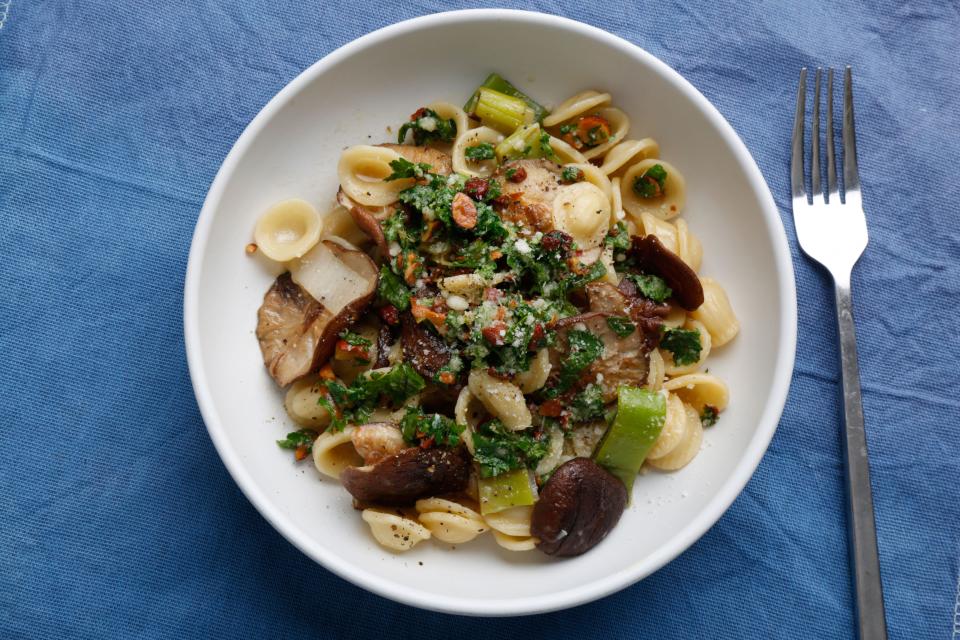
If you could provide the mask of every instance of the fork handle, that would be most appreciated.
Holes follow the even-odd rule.
[[[860,640],[887,640],[879,560],[863,414],[856,342],[849,278],[835,281],[835,290],[840,347],[845,429],[843,441],[846,464],[848,507],[849,511],[848,526],[856,603],[856,615]]]

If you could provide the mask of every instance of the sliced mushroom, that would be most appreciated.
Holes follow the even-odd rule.
[[[662,277],[673,292],[673,298],[686,310],[693,311],[703,304],[704,298],[702,285],[695,271],[691,268],[677,255],[665,247],[655,235],[633,236],[630,252],[642,270]]]
[[[498,207],[503,218],[529,230],[547,232],[554,229],[553,205],[560,186],[561,167],[555,163],[544,159],[522,159],[501,166],[494,176],[503,185]],[[506,179],[506,172],[512,169],[525,171],[526,178],[519,183]]]
[[[602,312],[614,316],[625,316],[630,318],[638,328],[646,343],[647,350],[651,349],[659,342],[659,332],[663,317],[669,313],[670,307],[662,303],[657,303],[640,295],[635,283],[625,277],[617,287],[605,282],[593,282],[585,287],[591,311]]]
[[[349,467],[341,473],[340,479],[347,491],[359,502],[386,505],[410,505],[420,498],[458,492],[466,488],[470,471],[470,458],[464,447],[423,449],[414,446],[387,457],[374,464],[361,467]]]
[[[621,481],[588,458],[579,457],[566,462],[556,470],[541,491],[539,499],[534,507],[531,523],[531,534],[541,541],[536,546],[545,553],[562,557],[579,555],[589,550],[605,538],[620,519],[628,500],[626,488]]]
[[[337,195],[337,202],[347,210],[357,226],[361,230],[372,240],[379,250],[381,259],[388,256],[388,245],[380,222],[390,216],[395,210],[394,205],[372,209],[354,202],[341,188]]]
[[[370,303],[376,290],[377,272],[374,263],[361,251],[347,248],[325,239],[287,272],[278,277],[266,294],[258,313],[257,336],[267,371],[281,387],[308,374],[329,358],[334,348],[338,334],[353,323]],[[293,272],[299,276],[300,283],[294,281]]]
[[[451,352],[444,340],[416,321],[408,312],[401,317],[401,340],[405,362],[409,362],[419,374],[430,380],[434,380],[438,373],[450,360],[452,356]]]
[[[363,459],[366,465],[376,464],[385,458],[396,454],[403,450],[406,446],[399,427],[391,422],[377,422],[365,424],[352,431],[351,440],[354,447]]]
[[[407,160],[414,163],[425,163],[431,166],[430,172],[448,176],[452,170],[452,160],[450,155],[438,149],[431,147],[411,145],[403,145],[386,143],[377,146],[388,148],[398,153]]]

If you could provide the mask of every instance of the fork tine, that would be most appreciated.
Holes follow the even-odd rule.
[[[845,202],[847,194],[859,192],[859,177],[857,160],[852,88],[852,68],[848,65],[845,70],[844,87],[843,121],[842,128],[844,172],[844,186]]]
[[[826,123],[827,170],[828,174],[828,201],[834,201],[834,198],[838,198],[837,171],[837,167],[835,155],[835,150],[833,120],[833,68],[829,68],[827,76]]]
[[[805,197],[804,172],[804,119],[806,84],[807,69],[805,67],[800,70],[799,84],[797,96],[795,119],[792,138],[791,182],[793,197]]]
[[[814,103],[813,108],[811,138],[812,145],[811,156],[811,188],[812,196],[815,200],[817,195],[823,195],[821,187],[820,150],[820,101],[821,75],[822,69],[818,67],[815,73]]]

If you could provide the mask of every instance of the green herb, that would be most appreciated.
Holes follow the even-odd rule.
[[[550,143],[551,137],[549,133],[545,131],[543,131],[540,136],[539,141],[540,152],[541,156],[553,160],[557,160],[557,156]]]
[[[402,157],[400,157],[388,163],[394,171],[383,180],[390,181],[401,179],[414,178],[418,179],[424,177],[431,168],[431,165],[426,163],[413,163]]]
[[[635,324],[626,317],[614,316],[610,316],[605,319],[607,324],[616,335],[622,338],[631,335],[636,329]]]
[[[628,274],[627,277],[633,281],[637,286],[642,295],[658,303],[662,302],[672,295],[672,290],[661,277],[650,275],[646,275]]]
[[[559,128],[559,132],[563,135],[576,131],[578,127],[577,123],[568,123],[563,125]]]
[[[410,120],[401,126],[398,133],[398,143],[403,144],[409,129],[413,132],[414,144],[419,145],[424,145],[432,141],[450,142],[456,137],[457,129],[455,121],[451,119],[443,119],[433,110],[426,108],[420,108],[412,115]]]
[[[467,159],[473,161],[481,161],[495,158],[494,146],[489,143],[481,143],[466,148],[464,154]]]
[[[378,294],[381,299],[391,304],[402,312],[410,307],[410,292],[403,280],[385,265],[381,268],[378,286]]]
[[[513,432],[506,430],[498,420],[493,420],[478,427],[472,435],[475,461],[480,465],[480,474],[484,479],[517,469],[535,466],[549,451],[547,438],[538,439],[526,432]]]
[[[509,180],[513,178],[516,174],[518,170],[518,168],[514,167],[509,167],[505,172],[505,176],[507,180]]]
[[[632,187],[635,193],[642,198],[650,198],[657,197],[663,194],[667,173],[661,164],[655,164],[641,175],[635,178]]]
[[[372,341],[356,333],[346,330],[340,333],[339,337],[347,343],[352,346],[368,347],[372,346]]]
[[[476,235],[482,236],[491,239],[501,239],[507,237],[507,231],[502,222],[501,218],[491,206],[485,202],[476,202],[477,214],[477,223],[473,230]]]
[[[338,431],[348,424],[363,424],[368,420],[373,410],[384,399],[395,405],[399,405],[425,388],[427,382],[405,361],[386,372],[372,372],[360,376],[349,386],[335,380],[325,382],[332,403],[323,397],[319,403],[326,408],[333,418],[331,428]]]
[[[566,391],[573,385],[585,369],[602,355],[604,346],[601,339],[591,333],[581,330],[572,330],[567,333],[568,348],[566,358],[562,364],[556,387],[558,392]]]
[[[424,446],[431,443],[441,446],[453,447],[459,444],[463,427],[451,419],[440,414],[425,414],[420,407],[409,407],[400,423],[401,431],[404,439],[407,443]]]
[[[301,447],[305,447],[308,452],[312,449],[313,442],[320,435],[315,431],[308,429],[301,429],[294,432],[288,433],[285,439],[275,441],[281,448],[295,450]]]
[[[625,224],[622,222],[617,222],[613,229],[611,229],[605,239],[605,245],[616,251],[625,251],[630,248],[631,242],[630,236]]]
[[[560,282],[560,290],[561,296],[564,300],[569,292],[582,288],[587,284],[603,277],[606,273],[606,267],[599,259],[589,266],[585,272],[577,274],[572,274]]]
[[[575,395],[570,405],[570,418],[575,422],[584,422],[592,420],[604,418],[605,412],[605,406],[603,400],[603,392],[601,387],[596,384],[589,384],[579,393]]]
[[[719,413],[716,407],[707,405],[703,409],[700,416],[702,426],[706,428],[714,425],[718,421]]]
[[[561,174],[561,183],[570,184],[584,180],[584,171],[578,167],[568,166],[562,169]]]
[[[699,362],[701,350],[700,333],[698,329],[690,330],[675,328],[664,328],[660,346],[671,352],[675,364],[682,366]]]

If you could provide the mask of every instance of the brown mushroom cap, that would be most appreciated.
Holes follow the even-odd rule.
[[[424,449],[414,446],[387,457],[374,464],[361,467],[349,467],[342,472],[340,478],[345,488],[359,502],[398,506],[413,504],[419,498],[458,492],[466,487],[470,471],[470,458],[464,447]]]
[[[389,255],[387,243],[380,222],[392,214],[396,207],[392,205],[373,210],[357,203],[344,193],[341,187],[337,194],[337,200],[350,214],[358,228],[370,237],[379,250],[381,260]]]
[[[257,336],[266,368],[278,385],[284,386],[312,372],[330,357],[339,334],[353,323],[372,301],[377,285],[377,268],[367,255],[361,251],[347,248],[335,242],[323,241],[334,257],[362,277],[363,287],[352,293],[352,299],[340,308],[331,309],[313,297],[293,280],[289,272],[280,275],[268,291],[258,312]]]
[[[531,533],[540,540],[538,548],[549,555],[564,556],[580,555],[602,541],[618,522],[627,503],[627,492],[623,483],[589,458],[578,457],[566,462],[557,469],[543,488],[533,510],[531,525]]]
[[[693,311],[703,304],[704,296],[701,282],[695,271],[691,268],[677,255],[666,248],[655,235],[633,236],[630,252],[636,259],[640,268],[646,272],[661,276],[672,290],[674,299],[686,310]]]
[[[405,361],[409,362],[419,374],[430,380],[434,380],[442,368],[450,361],[452,354],[445,341],[425,327],[420,325],[408,312],[401,316],[401,342]]]

